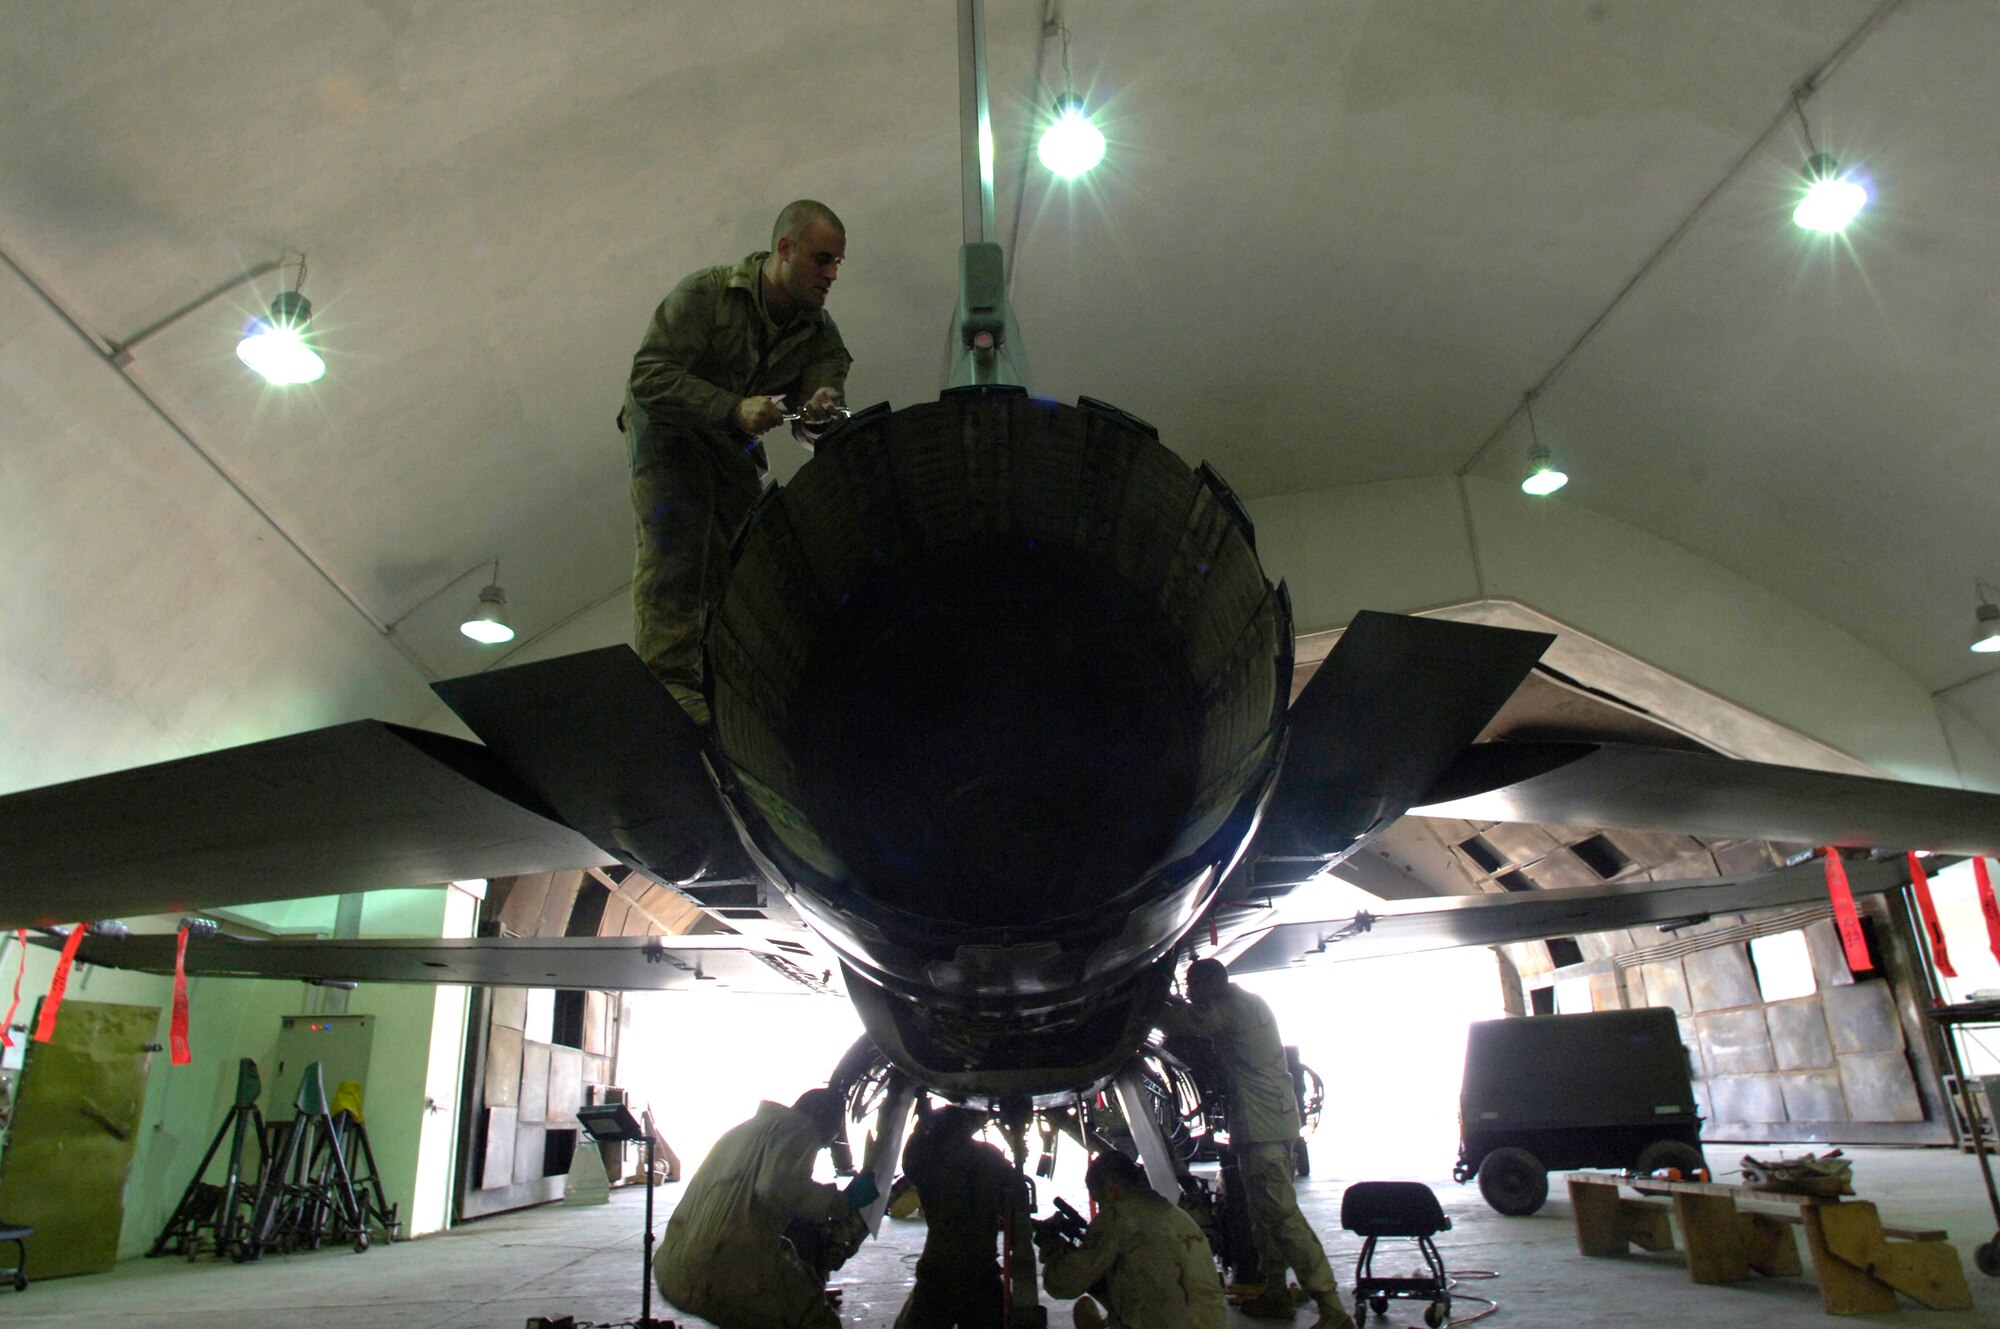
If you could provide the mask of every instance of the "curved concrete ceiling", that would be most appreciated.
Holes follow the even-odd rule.
[[[367,711],[401,719],[423,710],[420,670],[385,685],[382,641],[288,656],[283,642],[240,646],[286,597],[325,595],[308,558],[429,674],[467,673],[493,660],[452,631],[496,556],[523,635],[544,634],[624,593],[631,552],[622,440],[611,424],[630,356],[654,303],[683,272],[762,247],[775,208],[798,194],[825,198],[848,220],[851,257],[830,305],[855,352],[854,401],[919,402],[938,390],[958,244],[955,12],[947,1],[794,5],[79,4],[15,5],[0,61],[0,319],[0,437],[22,462],[0,503],[14,587],[1,645],[14,698],[67,695],[88,659],[97,695],[215,686],[204,706],[154,704],[147,726],[210,747],[233,701],[262,733]],[[1981,672],[1965,646],[1976,575],[2000,582],[1992,515],[2000,489],[2000,304],[1998,7],[1965,0],[1910,0],[1883,16],[1805,104],[1818,145],[1868,167],[1878,199],[1844,241],[1810,238],[1787,219],[1804,147],[1790,124],[1763,139],[1793,88],[1878,14],[1878,0],[1446,0],[1192,7],[1082,0],[1067,5],[1077,80],[1104,109],[1113,155],[1084,188],[1026,167],[1041,0],[988,0],[1004,234],[1019,207],[1014,292],[1038,392],[1118,403],[1255,498],[1459,472],[1511,483],[1527,445],[1515,409],[1688,217],[1695,219],[1539,397],[1535,419],[1575,478],[1560,498],[1691,550],[1841,628],[1935,690]],[[98,352],[248,267],[301,250],[330,373],[316,388],[268,392],[234,360],[235,335],[279,281],[246,285],[144,342],[123,374]],[[231,601],[183,632],[235,642],[165,641],[136,676],[115,623],[165,601]],[[313,642],[363,625],[332,600],[278,633]],[[260,672],[340,699],[303,707],[250,688]],[[2000,686],[1988,679],[1956,694],[2000,737]],[[10,754],[7,787],[82,771]],[[218,471],[267,512],[283,535],[256,522]],[[155,503],[143,535],[119,533],[135,505]],[[774,448],[781,478],[801,460],[788,442]]]

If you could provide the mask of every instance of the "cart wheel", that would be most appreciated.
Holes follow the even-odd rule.
[[[1980,1272],[1990,1277],[2000,1277],[2000,1233],[1996,1233],[1995,1238],[1977,1247],[1975,1251],[1975,1265]]]
[[[1377,1296],[1369,1299],[1369,1304],[1375,1313],[1382,1316],[1386,1316],[1388,1305],[1388,1298],[1384,1296]]]
[[[1432,1329],[1436,1329],[1445,1324],[1449,1317],[1450,1304],[1448,1299],[1440,1299],[1427,1307],[1424,1316],[1425,1323]]]
[[[1548,1196],[1548,1179],[1546,1170],[1538,1158],[1526,1149],[1504,1145],[1489,1152],[1481,1162],[1477,1175],[1481,1194],[1492,1208],[1504,1215],[1521,1216],[1533,1214],[1541,1208]]]
[[[1366,1303],[1357,1298],[1353,1319],[1357,1329],[1366,1324],[1368,1313]]]
[[[1662,1169],[1675,1169],[1683,1180],[1692,1180],[1696,1169],[1707,1170],[1706,1160],[1699,1148],[1678,1140],[1665,1139],[1654,1141],[1641,1150],[1633,1164],[1633,1170],[1644,1176]]]
[[[366,1252],[370,1246],[370,1237],[366,1231],[362,1230],[356,1234],[353,1245],[356,1254]]]
[[[29,1281],[25,1274],[17,1272],[13,1277],[13,1286],[16,1292],[23,1292],[27,1289]]]

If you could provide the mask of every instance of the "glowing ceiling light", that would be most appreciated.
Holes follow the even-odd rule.
[[[2000,653],[2000,606],[1983,602],[1976,609],[1975,623],[1971,636],[1970,650],[1979,653]]]
[[[497,564],[495,569],[496,581],[481,590],[472,615],[459,626],[463,635],[481,644],[501,644],[512,640],[516,634],[506,620],[504,591],[497,583]]]
[[[325,363],[306,341],[311,311],[310,302],[296,291],[280,293],[272,302],[269,320],[254,319],[237,347],[238,358],[247,366],[276,386],[315,382],[325,374]]]
[[[1044,131],[1038,143],[1037,154],[1042,164],[1053,173],[1065,179],[1074,179],[1101,163],[1106,151],[1105,139],[1086,114],[1082,97],[1072,91],[1063,93],[1056,99],[1054,119]]]
[[[1868,202],[1869,195],[1865,187],[1842,172],[1836,159],[1830,154],[1818,151],[1809,158],[1803,173],[1808,182],[1807,192],[1794,210],[1793,219],[1800,228],[1828,234],[1841,232]]]
[[[1547,496],[1563,488],[1568,482],[1568,475],[1556,466],[1550,448],[1538,442],[1531,447],[1528,458],[1528,473],[1521,483],[1521,491],[1532,496]]]

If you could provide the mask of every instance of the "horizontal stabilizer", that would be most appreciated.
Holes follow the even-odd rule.
[[[1330,858],[1346,853],[1358,838],[1403,813],[1456,761],[1509,698],[1554,638],[1544,634],[1430,618],[1366,612],[1358,613],[1291,707],[1286,758],[1256,849],[1260,856]]]
[[[743,879],[756,876],[726,816],[702,760],[703,737],[694,722],[630,649],[621,645],[436,683],[433,689],[514,773],[573,826],[627,864],[663,882],[688,882],[699,876]]]
[[[0,927],[67,923],[599,865],[610,861],[602,851],[560,821],[473,743],[374,721],[362,721],[0,797]]]
[[[750,948],[739,938],[720,936],[325,940],[294,938],[255,939],[224,935],[189,939],[186,972],[195,975],[373,983],[454,984],[597,990],[708,990],[796,994],[835,992],[823,961],[802,949],[795,959],[774,948]],[[174,972],[175,934],[87,937],[78,954],[85,963],[164,974]],[[42,944],[60,946],[60,939],[42,938]]]
[[[1357,928],[1353,917],[1286,923],[1268,929],[1228,963],[1232,974],[1282,968],[1307,959],[1333,961],[1366,959],[1466,946],[1524,942],[1757,910],[1828,902],[1824,861],[1814,860],[1750,877],[1619,883],[1596,886],[1386,902],[1369,910],[1369,925]],[[1844,864],[1852,891],[1859,896],[1898,889],[1909,878],[1901,861],[1867,860]]]
[[[1614,744],[1547,742],[1497,742],[1474,747],[1428,791],[1413,814],[1479,821],[1535,822],[1559,825],[1903,850],[1920,849],[1963,854],[2000,854],[2000,795],[1743,761],[1703,753]]]

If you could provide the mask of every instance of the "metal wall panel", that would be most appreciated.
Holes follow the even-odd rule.
[[[1643,964],[1640,969],[1644,979],[1648,1005],[1667,1007],[1683,1018],[1692,1015],[1693,1011],[1689,998],[1684,971],[1680,959],[1676,958],[1661,962]]]
[[[1776,1070],[1776,1063],[1767,1025],[1760,1007],[1744,1007],[1698,1016],[1696,1022],[1699,1039],[1707,1051],[1716,1076],[1751,1074]],[[1756,1120],[1776,1120],[1782,1118],[1759,1118]]]
[[[1834,1051],[1839,1054],[1886,1052],[1901,1052],[1905,1045],[1902,1026],[1895,1008],[1893,991],[1886,982],[1872,981],[1827,990],[1822,995]]]
[[[523,1045],[520,1096],[521,1121],[525,1124],[547,1122],[552,1048],[547,1044],[530,1042]]]
[[[514,1163],[518,1121],[516,1109],[509,1107],[487,1109],[485,1155],[479,1182],[479,1189],[491,1189],[510,1185],[514,1178]]]
[[[490,1027],[485,1070],[484,1101],[489,1108],[517,1109],[520,1105],[520,1088],[522,1065],[522,1036],[519,1030],[495,1024]]]
[[[527,988],[495,987],[491,989],[492,996],[491,1021],[493,1025],[524,1031],[526,1022]]]
[[[515,1183],[539,1181],[543,1176],[546,1153],[545,1127],[538,1125],[522,1125],[516,1132],[513,1167]]]
[[[1844,1054],[1838,1057],[1839,1073],[1847,1102],[1854,1119],[1877,1122],[1917,1122],[1925,1118],[1904,1053],[1897,1051]]]
[[[1777,1068],[1786,1071],[1828,1068],[1833,1065],[1833,1049],[1819,997],[1811,997],[1771,1005],[1765,1008]]]
[[[1780,1086],[1773,1078],[1751,1074],[1751,1076],[1720,1076],[1708,1081],[1715,1117],[1728,1122],[1767,1124],[1783,1123],[1788,1120]]]
[[[575,1126],[576,1110],[583,1103],[583,1054],[577,1049],[557,1046],[550,1049],[546,1101],[546,1120],[550,1126]]]
[[[1747,947],[1741,944],[1729,944],[1698,951],[1685,957],[1684,962],[1690,1001],[1695,1012],[1716,1011],[1759,1004],[1763,1000],[1750,961]]]
[[[1849,1110],[1844,1094],[1839,1073],[1830,1069],[1797,1074],[1789,1074],[1778,1077],[1787,1114],[1793,1122],[1846,1122],[1849,1118]]]

